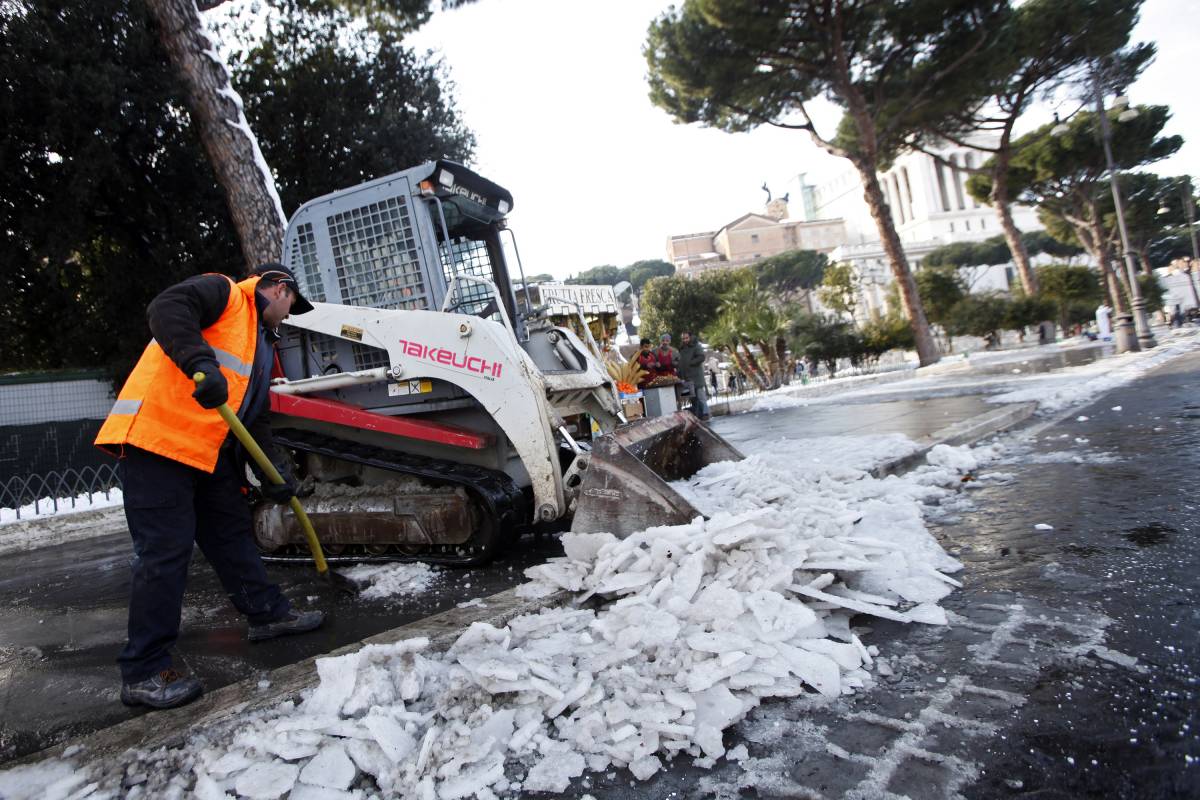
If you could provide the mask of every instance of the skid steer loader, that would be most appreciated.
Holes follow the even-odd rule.
[[[312,200],[299,209],[286,228],[283,261],[294,272],[315,309],[282,325],[271,403],[275,439],[292,460],[296,475],[314,490],[302,502],[332,560],[418,560],[439,563],[481,563],[523,531],[549,528],[612,532],[620,537],[649,526],[687,521],[698,514],[667,482],[688,476],[707,463],[742,457],[686,412],[627,425],[597,344],[549,321],[544,309],[526,301],[520,313],[501,238],[513,236],[504,219],[514,204],[510,193],[462,165],[441,159]],[[301,530],[288,509],[263,502],[255,508],[256,540],[265,557],[306,558]]]

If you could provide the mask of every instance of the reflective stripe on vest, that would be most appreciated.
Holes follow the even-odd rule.
[[[210,344],[216,356],[219,365],[233,371],[239,375],[249,378],[252,374],[253,366],[253,362],[245,362],[233,354]]]
[[[127,380],[95,440],[96,445],[119,456],[123,445],[132,445],[208,472],[215,468],[221,444],[228,434],[228,428],[215,409],[203,409],[192,396],[196,384],[166,354],[158,343],[152,339]],[[249,389],[258,337],[259,320],[254,294],[258,280],[257,276],[237,283],[230,280],[231,290],[226,307],[216,322],[200,332],[210,346],[228,385],[229,394],[228,405],[237,413]]]
[[[142,400],[117,400],[113,405],[109,415],[129,415],[136,414],[142,404]]]

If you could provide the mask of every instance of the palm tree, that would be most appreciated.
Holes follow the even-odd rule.
[[[768,383],[764,378],[756,357],[750,350],[742,333],[736,317],[727,312],[719,315],[716,321],[705,330],[704,334],[710,345],[730,355],[742,373],[752,378],[759,387],[764,389],[768,387]]]

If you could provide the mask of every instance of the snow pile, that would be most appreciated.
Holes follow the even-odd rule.
[[[80,494],[74,497],[57,498],[57,504],[53,498],[47,497],[20,507],[19,511],[12,507],[0,507],[0,525],[26,521],[51,516],[58,516],[116,506],[123,505],[123,495],[120,488],[113,488],[106,494],[102,491]]]
[[[831,698],[869,686],[877,649],[863,644],[850,622],[859,613],[902,622],[947,623],[938,601],[958,584],[944,574],[962,568],[933,539],[922,522],[922,502],[949,496],[965,457],[948,451],[940,464],[878,481],[859,468],[798,458],[794,450],[811,444],[794,440],[790,446],[707,467],[686,483],[675,484],[710,519],[642,531],[621,541],[606,534],[564,534],[565,557],[530,568],[523,594],[538,597],[562,588],[574,593],[574,604],[516,618],[503,627],[476,622],[444,653],[433,653],[421,638],[317,660],[318,686],[303,699],[194,736],[186,749],[140,753],[122,763],[90,765],[73,774],[113,791],[138,774],[142,796],[160,796],[174,789],[208,799],[233,792],[252,797],[357,797],[375,795],[429,798],[489,797],[520,791],[565,791],[583,772],[625,767],[640,781],[654,775],[669,758],[688,756],[705,768],[726,754],[721,733],[766,699],[812,693]]]
[[[342,574],[363,586],[360,596],[365,599],[401,598],[425,593],[440,576],[436,568],[424,563],[395,563],[380,565],[360,565],[342,571]]]
[[[989,397],[988,401],[994,403],[1009,403],[1035,401],[1039,403],[1039,413],[1052,413],[1083,402],[1088,402],[1113,389],[1130,383],[1148,371],[1174,358],[1200,348],[1200,341],[1194,335],[1168,341],[1152,350],[1124,354],[1090,364],[1071,368],[1029,382],[1029,386]]]

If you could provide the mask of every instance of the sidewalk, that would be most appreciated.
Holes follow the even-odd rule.
[[[983,702],[979,698],[1000,698],[1007,709],[1016,699],[1027,697],[1028,681],[1014,683],[1011,675],[998,683],[980,676],[939,675],[925,660],[926,644],[931,641],[956,642],[957,651],[948,645],[942,645],[948,659],[946,665],[956,664],[953,656],[956,651],[959,659],[971,654],[972,663],[979,663],[977,669],[998,671],[1005,676],[1010,671],[1023,672],[1015,667],[995,667],[992,662],[1022,664],[1022,658],[1010,652],[1010,646],[1024,631],[1032,631],[1039,624],[1048,632],[1040,634],[1046,640],[1046,656],[1030,657],[1026,654],[1024,662],[1031,665],[1047,665],[1047,667],[1060,663],[1060,651],[1070,650],[1071,658],[1111,658],[1107,663],[1126,670],[1129,661],[1115,648],[1111,651],[1105,643],[1104,626],[1097,621],[1095,608],[1064,612],[1065,605],[1036,601],[1011,594],[1012,585],[1004,582],[999,574],[997,588],[987,589],[986,599],[981,588],[971,583],[974,579],[972,572],[956,577],[969,583],[966,589],[941,599],[941,606],[951,612],[949,627],[923,625],[916,628],[899,622],[871,621],[872,632],[861,626],[866,617],[855,617],[855,628],[846,631],[858,631],[864,645],[879,648],[884,659],[878,660],[866,650],[854,656],[857,666],[849,669],[850,652],[836,649],[837,638],[818,640],[832,642],[823,646],[827,659],[836,654],[839,687],[854,691],[846,700],[835,700],[840,691],[822,696],[802,693],[799,697],[762,705],[726,735],[724,745],[718,748],[726,757],[709,763],[705,761],[716,757],[710,754],[710,747],[696,744],[688,734],[677,732],[673,735],[683,737],[680,741],[694,743],[683,748],[700,747],[696,755],[703,764],[694,766],[692,757],[666,759],[666,754],[678,751],[670,748],[656,757],[657,766],[647,772],[652,762],[640,760],[633,773],[639,778],[648,778],[649,782],[626,789],[629,773],[616,768],[609,756],[609,766],[596,771],[590,755],[586,761],[588,772],[567,770],[576,776],[572,779],[568,776],[570,790],[563,796],[577,796],[586,791],[598,796],[665,796],[668,792],[677,791],[684,796],[734,796],[739,785],[770,792],[772,786],[787,787],[788,795],[804,789],[834,795],[857,787],[857,792],[878,785],[878,789],[912,794],[912,796],[944,796],[946,792],[958,791],[980,779],[980,753],[924,758],[918,752],[937,731],[938,714],[949,714],[960,702]],[[1005,478],[1001,473],[978,482],[985,487],[981,492],[965,494],[956,488],[960,486],[957,470],[969,464],[974,457],[959,451],[943,449],[931,455],[934,466],[924,467],[906,479],[889,478],[886,482],[869,478],[864,471],[889,458],[896,457],[900,433],[924,436],[923,430],[933,428],[933,421],[939,411],[942,418],[960,422],[976,416],[973,411],[995,409],[978,398],[949,398],[953,403],[943,401],[905,401],[893,407],[894,414],[886,414],[884,408],[871,409],[872,405],[890,406],[891,404],[850,404],[821,408],[823,423],[804,424],[804,415],[817,409],[793,408],[769,413],[746,415],[740,419],[719,420],[719,425],[730,425],[729,435],[743,435],[742,446],[749,450],[756,449],[747,445],[758,444],[751,463],[746,466],[750,482],[739,484],[741,494],[729,492],[710,496],[709,501],[728,506],[730,503],[747,503],[752,497],[763,497],[758,491],[774,491],[778,499],[787,495],[777,495],[781,489],[771,490],[772,480],[779,481],[778,487],[794,486],[795,500],[785,499],[786,504],[801,503],[778,518],[779,524],[794,520],[793,525],[816,520],[798,509],[812,507],[813,502],[825,509],[822,514],[828,514],[835,507],[839,509],[822,535],[844,551],[842,566],[833,570],[845,580],[853,571],[847,547],[860,547],[860,555],[855,557],[871,560],[860,544],[870,534],[857,530],[856,512],[867,530],[879,529],[879,535],[896,535],[901,529],[913,538],[914,553],[928,547],[922,516],[945,512],[963,515],[977,514],[985,525],[990,513],[974,511],[969,501],[970,496],[987,497],[988,493],[1003,493],[1010,485],[1017,494],[1014,503],[1028,490],[1019,476]],[[476,753],[483,761],[461,762],[458,768],[463,774],[470,773],[476,783],[462,783],[465,788],[491,786],[502,794],[511,795],[516,783],[523,780],[525,789],[551,786],[562,776],[541,764],[573,762],[570,753],[582,751],[560,749],[562,729],[557,735],[551,726],[534,728],[535,732],[524,744],[512,743],[520,738],[522,706],[515,706],[513,719],[516,727],[509,729],[508,759],[516,765],[506,768],[502,757],[498,768],[510,777],[478,784],[483,778],[470,772],[470,765],[487,765],[493,776],[496,762],[485,753]],[[175,728],[176,732],[169,740],[156,740],[146,732],[134,733],[135,727],[109,734],[115,741],[138,741],[144,747],[179,740],[191,718],[186,710],[158,716],[160,727]],[[307,684],[301,679],[308,668],[294,667],[291,674],[301,676],[287,684],[287,693],[277,695],[257,687],[257,682],[248,682],[240,687],[231,687],[226,699],[241,696],[241,702],[252,700],[257,708],[264,704],[259,700],[264,693],[275,703],[282,697],[294,695],[302,685],[312,685],[317,676],[310,671]],[[1077,382],[1076,395],[1087,389],[1088,383],[1108,379],[1112,387],[1120,384],[1120,379],[1133,379],[1146,371],[1138,366],[1148,366],[1152,359],[1143,357],[1142,363],[1126,360]],[[205,765],[203,774],[214,783],[232,789],[245,776],[249,763],[220,777],[219,770],[210,770],[216,761],[201,759]],[[944,772],[948,769],[950,777],[939,777],[936,780],[925,775],[938,788],[934,795],[915,791],[922,779],[921,764],[933,764]],[[155,770],[173,764],[179,767],[176,759],[184,752],[191,752],[194,759],[197,751],[180,751],[176,756],[168,752],[165,762],[145,754],[140,767],[148,772],[153,782]],[[975,731],[977,736],[989,731],[998,732],[1004,720],[993,713],[982,714],[982,721],[959,730]],[[219,731],[210,732],[206,741],[224,753],[245,752],[249,743],[238,746],[235,740],[223,739]],[[112,775],[94,763],[91,773],[72,768],[59,777],[81,776],[84,780],[95,779],[107,786]],[[871,591],[856,590],[874,599],[857,599],[874,608],[872,613],[880,613],[888,607],[880,604],[890,590],[884,584]],[[1064,497],[1070,497],[1070,482],[1060,486],[1064,494],[1044,509],[1024,507],[1022,513],[1026,518],[1060,509]],[[584,687],[577,697],[567,702],[563,709],[578,709],[569,716],[577,722],[586,716],[583,710],[591,688]],[[526,622],[514,629],[511,624],[506,628],[507,618],[495,618],[491,623],[497,631],[510,630],[509,636],[528,637],[533,635]],[[721,479],[707,488],[698,484],[692,491],[715,492],[724,480],[742,481],[740,472],[725,472],[711,476],[710,480]],[[716,725],[721,719],[727,720],[715,729],[727,728],[749,710],[736,711],[713,709],[718,714],[710,724]],[[1200,367],[1200,358],[1187,356],[1179,360],[1188,363],[1188,367],[1177,371],[1192,382],[1185,388],[1194,392],[1194,373]],[[559,630],[570,630],[585,606],[577,611],[562,611],[565,616],[541,618],[553,619]],[[951,554],[973,564],[973,552],[946,538],[946,544]],[[366,762],[352,756],[359,779],[376,781],[383,779],[364,765]],[[558,691],[565,700],[580,682],[578,668],[569,681],[565,675]],[[951,524],[951,516],[941,516],[944,527],[933,531],[952,536],[961,529],[974,523]],[[877,740],[877,747],[890,747],[888,736],[896,737],[895,748],[885,758],[863,750]],[[486,688],[490,684],[475,667],[470,667],[460,656],[453,669],[469,667],[467,673]],[[649,743],[647,720],[633,720],[637,739],[645,747]],[[408,655],[396,651],[381,655],[383,662],[372,662],[381,667],[388,659],[397,659],[412,666],[415,663],[410,652]],[[744,677],[734,684],[740,708],[746,697],[763,694],[745,693],[754,683],[746,684]],[[448,735],[450,729],[439,729],[440,732],[432,740],[427,727],[423,733],[419,728],[408,736],[419,734],[413,746]],[[471,719],[470,728],[493,718],[500,711],[494,704],[490,716],[471,717],[465,706],[463,712]],[[237,726],[260,726],[272,719],[238,718]],[[104,734],[89,741],[90,752],[95,757],[103,747]],[[878,702],[878,710],[860,714],[853,709],[856,704]],[[658,741],[670,738],[662,725],[679,725],[673,721],[654,723],[659,729]],[[585,613],[594,614],[594,631],[608,605],[598,607]],[[437,630],[446,632],[446,625],[464,624],[466,618],[460,617],[452,624],[444,620],[437,623]],[[781,447],[774,442],[781,433],[797,444]],[[1184,393],[1184,390],[1157,390],[1159,399]],[[756,425],[764,426],[763,436],[756,439],[747,432]],[[824,459],[824,464],[809,465],[806,458],[813,453]],[[1067,380],[1057,380],[1057,396],[1071,394],[1065,391]],[[912,562],[914,570],[922,563],[940,564],[944,568],[952,565],[940,560]],[[603,582],[623,573],[597,573],[595,579]],[[277,754],[266,756],[267,762],[293,763]],[[587,563],[595,554],[575,553],[578,563]],[[556,572],[534,571],[543,584]],[[1055,454],[1061,446],[1052,444],[1043,445],[1048,457]],[[447,757],[455,751],[449,741],[442,741],[434,751],[445,746]],[[816,452],[808,448],[820,440],[812,435],[819,432],[824,441]],[[824,680],[810,673],[808,679],[828,686],[829,675]],[[420,709],[423,695],[414,698],[408,706]],[[439,658],[436,651],[440,648],[430,647],[425,654],[431,659]],[[849,731],[834,735],[833,730],[848,727],[859,732],[852,735]],[[701,738],[717,753],[719,742]],[[995,549],[981,544],[989,558],[995,556]],[[613,729],[594,730],[591,735],[612,734]],[[823,428],[827,423],[838,435],[825,435]],[[383,738],[394,744],[400,734],[384,735]],[[717,685],[728,685],[731,678],[717,678]],[[856,596],[842,592],[842,601],[853,600]],[[47,775],[56,767],[45,765],[40,770]],[[811,767],[811,774],[801,775],[801,766]],[[888,679],[894,675],[901,675],[900,682],[895,684]],[[708,526],[706,535],[723,535]],[[537,639],[527,639],[526,647],[536,646]],[[493,686],[493,704],[501,702]],[[406,769],[418,765],[403,758]],[[1053,462],[1053,469],[1063,469],[1063,462]],[[828,789],[818,789],[821,780],[829,784]],[[602,671],[592,673],[593,681],[599,680]],[[303,765],[312,755],[297,757]],[[565,573],[557,573],[559,578],[573,581]],[[327,670],[322,670],[323,679],[334,675]],[[906,584],[912,598],[915,584]],[[790,732],[780,740],[781,727]],[[654,754],[654,749],[639,758],[647,759]],[[620,684],[605,684],[607,692]],[[905,716],[905,709],[911,714],[919,712],[915,718]],[[386,768],[376,764],[376,769],[389,774]],[[414,749],[414,759],[425,749]],[[490,599],[484,602],[498,605],[502,602]],[[937,621],[936,617],[923,616],[926,621]],[[922,616],[935,613],[932,610],[921,611]],[[806,655],[804,663],[817,663]],[[716,696],[705,694],[712,702],[717,702]],[[510,789],[499,789],[499,780]],[[547,602],[561,595],[547,595]],[[594,579],[585,575],[580,578],[586,582]],[[631,628],[628,622],[616,630]],[[577,739],[571,747],[583,747]],[[4,786],[5,777],[0,775],[0,787]],[[871,411],[871,418],[864,417],[864,411]],[[744,517],[744,524],[757,517]],[[927,751],[936,754],[940,752],[936,747]],[[708,662],[701,659],[693,668]],[[1004,470],[1014,470],[1014,466],[1005,465]],[[856,640],[846,643],[854,649]],[[1024,695],[1015,689],[1026,687]],[[803,447],[800,443],[807,440],[811,444]],[[747,505],[743,514],[763,512],[750,512]],[[917,784],[905,784],[903,781],[918,781]],[[524,722],[532,724],[535,720],[531,717]],[[479,640],[479,646],[492,639]],[[1014,611],[1014,606],[1021,606],[1021,612]],[[690,736],[700,735],[694,728]],[[796,424],[802,425],[802,430],[795,430]],[[1074,437],[1074,442],[1088,437]],[[808,722],[804,720],[825,720],[821,722]],[[883,517],[873,517],[872,514],[884,514]],[[850,703],[848,712],[843,704]],[[1127,401],[1132,407],[1137,401]],[[507,603],[506,608],[518,607]],[[611,708],[611,700],[604,701]],[[227,710],[236,703],[228,703]],[[1186,452],[1195,452],[1194,446]],[[368,780],[367,774],[376,775]]]

